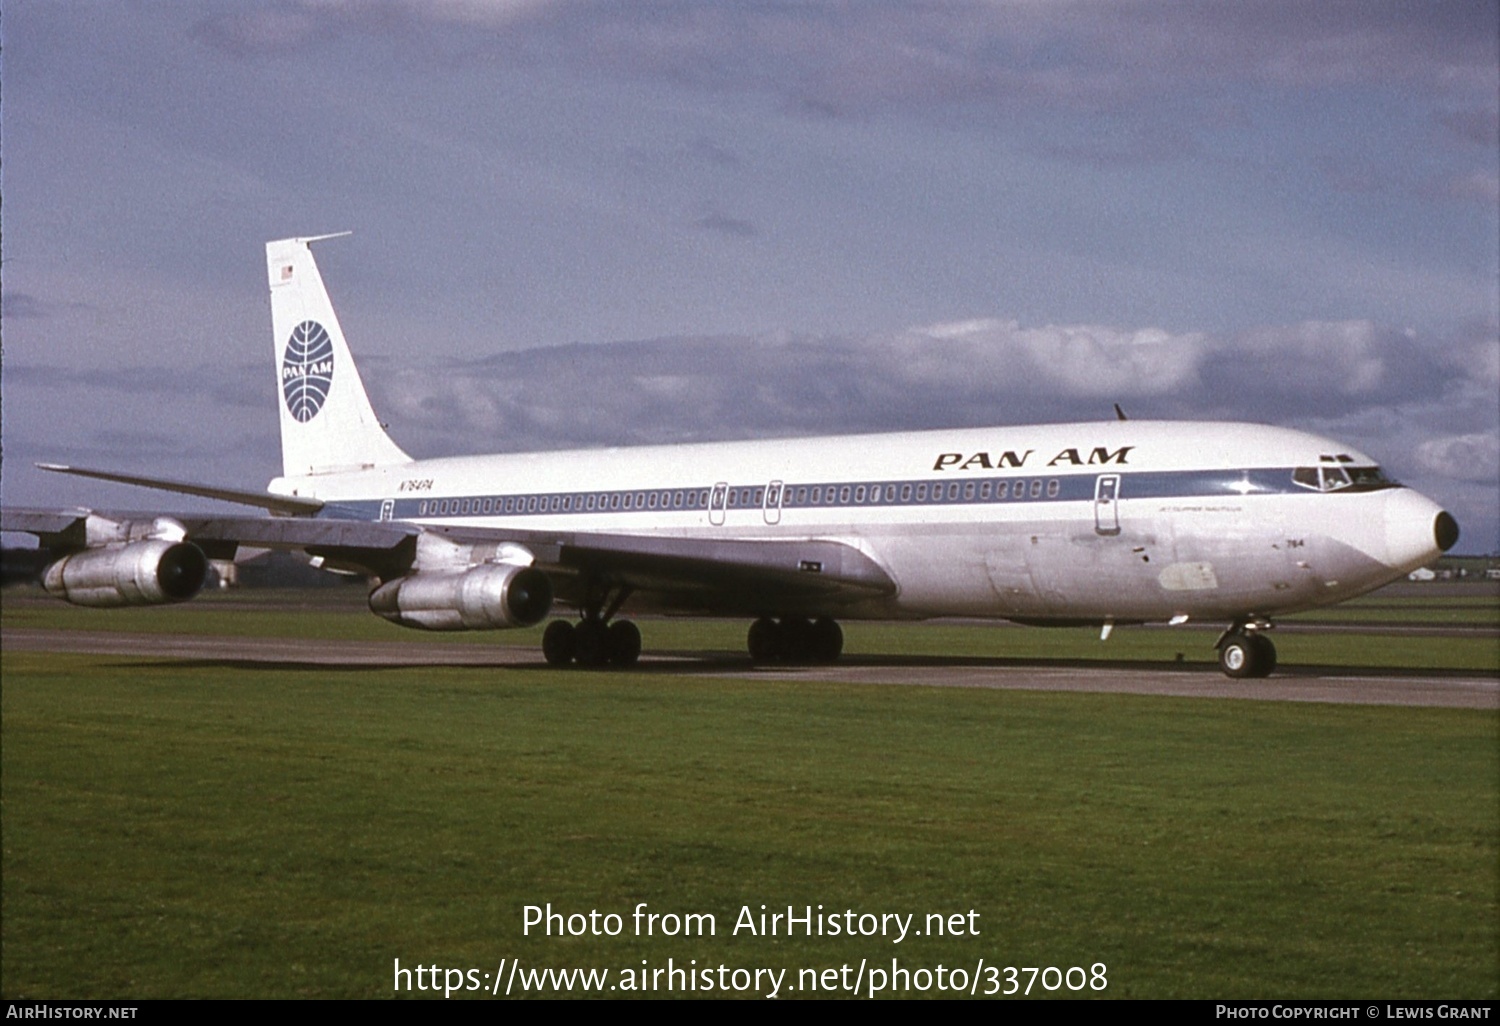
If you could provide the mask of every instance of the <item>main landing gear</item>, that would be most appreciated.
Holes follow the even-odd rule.
[[[632,621],[610,619],[620,603],[618,599],[606,612],[597,606],[585,610],[580,621],[554,620],[544,631],[542,642],[543,655],[549,665],[562,667],[572,664],[587,668],[614,667],[624,668],[636,664],[641,651],[641,633]],[[750,626],[747,641],[750,657],[757,664],[811,664],[836,662],[842,652],[843,632],[835,620],[829,618],[761,617]]]
[[[595,668],[605,666],[627,667],[635,664],[640,655],[642,641],[640,631],[631,620],[617,620],[607,623],[603,619],[586,617],[576,624],[565,620],[554,620],[545,630],[542,641],[543,655],[549,665],[564,666],[575,662],[581,667]]]
[[[565,620],[554,620],[544,631],[542,642],[543,656],[550,666],[564,666],[574,663],[581,667],[596,668],[605,666],[628,667],[636,663],[641,652],[642,640],[640,630],[631,620],[614,620],[614,615],[629,595],[629,587],[615,588],[612,597],[608,588],[590,588],[590,597],[583,607],[581,620],[575,624]]]
[[[836,661],[841,653],[843,644],[843,633],[836,621],[827,617],[810,620],[805,618],[787,617],[776,619],[761,617],[750,626],[747,641],[750,657],[754,663],[828,663]]]
[[[1238,679],[1267,677],[1274,671],[1277,661],[1276,647],[1262,631],[1270,628],[1270,623],[1261,622],[1237,622],[1222,635],[1217,644],[1220,668],[1229,677]]]

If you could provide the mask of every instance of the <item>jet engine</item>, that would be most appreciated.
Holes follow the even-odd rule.
[[[150,539],[122,545],[86,549],[66,556],[48,566],[43,575],[43,587],[51,594],[77,605],[99,607],[154,605],[185,601],[196,595],[204,583],[208,568],[208,561],[203,551],[191,543],[166,539]]]
[[[532,567],[503,563],[489,563],[463,570],[425,571],[387,582],[370,593],[369,606],[379,616],[400,625],[429,630],[466,630],[529,627],[541,621],[551,609],[553,594],[549,579],[543,572]]]

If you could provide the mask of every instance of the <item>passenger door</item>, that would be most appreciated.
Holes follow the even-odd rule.
[[[1094,504],[1095,529],[1098,534],[1107,536],[1120,534],[1118,506],[1120,479],[1119,475],[1100,475],[1096,481]]]

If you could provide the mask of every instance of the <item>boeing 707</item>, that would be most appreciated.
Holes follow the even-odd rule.
[[[663,612],[749,619],[748,652],[756,662],[836,660],[844,645],[839,620],[965,617],[1043,625],[1222,624],[1218,662],[1230,677],[1263,677],[1275,669],[1276,651],[1266,633],[1278,616],[1337,603],[1381,586],[1437,559],[1459,537],[1455,519],[1431,500],[1391,479],[1373,459],[1343,444],[1300,431],[1249,423],[1110,421],[412,460],[389,436],[374,412],[310,248],[321,236],[267,244],[283,471],[263,492],[52,464],[45,469],[256,506],[271,515],[126,515],[88,510],[6,509],[0,528],[33,533],[50,556],[42,581],[50,593],[84,606],[150,605],[190,599],[203,585],[210,559],[232,559],[241,545],[298,550],[329,569],[367,575],[371,611],[402,626],[438,631],[530,628],[561,606],[574,611],[545,628],[541,649],[549,664],[626,667],[641,655],[641,632],[624,613]]]

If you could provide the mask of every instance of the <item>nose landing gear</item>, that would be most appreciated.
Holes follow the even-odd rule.
[[[1236,622],[1222,635],[1217,644],[1220,668],[1229,677],[1237,679],[1268,677],[1274,670],[1277,662],[1276,648],[1268,636],[1261,632],[1273,626],[1265,621]]]

